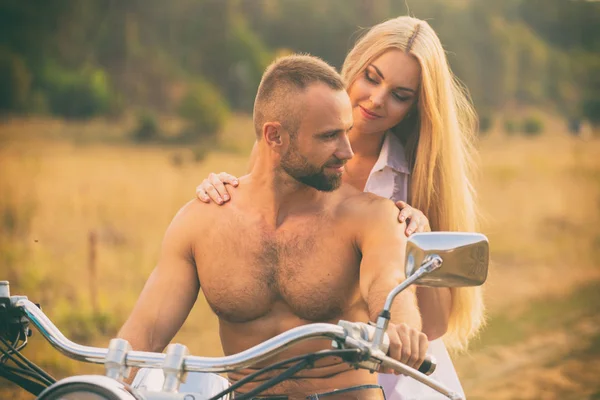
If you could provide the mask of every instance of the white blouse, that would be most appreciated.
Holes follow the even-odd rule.
[[[368,178],[364,191],[373,193],[396,202],[401,200],[407,202],[410,171],[403,145],[394,134],[388,132],[385,136],[380,154]],[[398,376],[391,374],[379,374],[379,384],[383,387],[387,400],[429,400],[446,399],[446,397],[411,378],[403,375]],[[454,391],[464,395],[459,379],[442,339],[437,339],[430,342],[427,354],[434,356],[437,362],[437,367],[431,377]]]

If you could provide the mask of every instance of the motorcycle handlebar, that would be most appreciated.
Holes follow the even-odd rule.
[[[337,325],[322,323],[317,323],[298,327],[283,333],[249,349],[233,355],[222,357],[210,357],[186,356],[184,365],[187,372],[228,372],[250,366],[284,350],[295,343],[314,338],[326,338],[343,341],[346,335],[344,328]],[[23,310],[26,316],[49,342],[52,346],[65,355],[76,360],[99,364],[103,364],[108,353],[109,349],[86,346],[82,346],[67,339],[53,323],[47,318],[43,312],[27,299],[18,299],[15,305]],[[128,367],[160,367],[166,358],[166,354],[140,351],[128,351],[125,361]]]
[[[322,323],[315,323],[294,328],[242,352],[233,355],[222,357],[209,357],[189,356],[185,357],[185,370],[189,372],[228,372],[247,367],[270,357],[284,350],[295,343],[315,338],[328,338],[335,340],[344,341],[347,336],[346,330],[338,325]],[[108,349],[80,345],[69,340],[59,330],[35,304],[25,298],[21,298],[16,301],[15,306],[23,309],[25,314],[52,346],[65,355],[73,359],[90,363],[103,364],[108,353]],[[128,367],[160,367],[166,358],[166,354],[138,351],[128,351],[125,362]],[[420,372],[429,375],[435,368],[435,361],[429,356],[419,368]],[[373,328],[363,323],[364,328],[368,330]]]
[[[389,357],[379,349],[369,347],[369,342],[362,337],[355,337],[346,329],[339,325],[324,323],[315,323],[294,328],[242,352],[224,357],[211,357],[185,356],[183,367],[186,372],[228,372],[251,366],[276,354],[299,342],[316,338],[327,338],[342,343],[349,348],[357,348],[369,353],[371,359],[377,360],[384,366],[411,377],[453,398],[454,393],[427,376],[435,369],[435,360],[429,356],[420,367],[418,371],[399,362]],[[79,345],[69,340],[60,331],[39,308],[25,297],[13,296],[11,300],[12,306],[22,309],[25,315],[53,347],[68,357],[73,359],[90,363],[104,364],[110,349]],[[126,367],[161,368],[166,358],[167,354],[137,351],[128,351],[125,360]],[[369,331],[374,328],[365,323],[351,323],[360,329]]]

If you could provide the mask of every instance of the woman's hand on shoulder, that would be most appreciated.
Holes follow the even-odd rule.
[[[397,201],[396,204],[400,211],[397,219],[401,222],[407,221],[407,227],[405,233],[407,237],[414,233],[421,232],[427,232],[431,231],[428,218],[424,214],[424,213],[417,209],[412,207],[407,203],[403,201]]]
[[[220,174],[210,173],[209,175],[196,189],[196,195],[198,199],[206,203],[210,203],[212,201],[220,205],[225,203],[230,200],[231,196],[225,185],[231,185],[236,188],[239,184],[238,178],[225,172],[218,173]]]

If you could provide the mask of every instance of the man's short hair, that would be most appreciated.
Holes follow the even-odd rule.
[[[276,59],[266,70],[260,83],[255,101],[253,118],[257,140],[261,139],[263,126],[266,122],[273,121],[280,122],[284,128],[294,135],[299,127],[304,106],[297,96],[304,91],[311,85],[317,83],[322,83],[334,90],[345,90],[344,84],[342,79],[335,69],[324,61],[317,57],[309,55],[296,54]]]

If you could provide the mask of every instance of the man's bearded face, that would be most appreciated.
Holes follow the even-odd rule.
[[[328,173],[327,167],[337,166],[345,164],[346,160],[340,160],[333,156],[326,162],[321,165],[311,164],[305,156],[301,154],[296,145],[296,139],[292,137],[288,150],[282,158],[281,163],[283,170],[296,180],[306,185],[314,188],[320,191],[332,191],[340,187],[342,180],[342,173]]]

